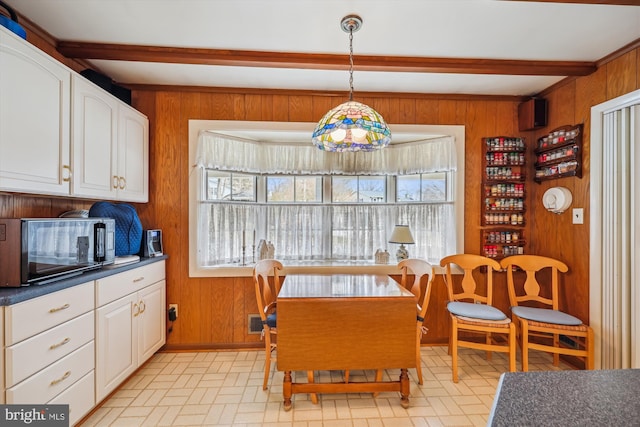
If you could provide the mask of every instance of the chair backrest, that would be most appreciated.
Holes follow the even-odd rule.
[[[266,321],[267,312],[270,306],[274,305],[281,286],[279,273],[283,270],[283,266],[280,261],[273,259],[265,259],[257,262],[253,270],[253,277],[255,288],[257,302],[262,320]],[[269,280],[269,276],[273,277],[273,286]]]
[[[445,274],[448,297],[449,301],[470,301],[475,303],[480,302],[488,305],[492,305],[493,289],[493,270],[500,270],[500,265],[497,261],[490,258],[474,254],[456,254],[444,257],[440,262],[440,266],[445,267]],[[462,292],[455,293],[452,270],[453,265],[456,265],[463,270],[461,286]],[[482,268],[486,269],[486,291],[481,291],[474,277],[474,272],[478,272]]]
[[[415,295],[418,302],[417,305],[418,318],[424,319],[429,303],[432,283],[434,274],[432,265],[425,260],[414,258],[409,258],[399,262],[398,265],[402,272],[401,284]],[[426,286],[422,289],[423,276],[427,276],[426,281]],[[412,283],[408,275],[415,275]]]
[[[506,269],[510,304],[516,307],[521,302],[534,301],[549,306],[557,311],[559,306],[558,289],[558,272],[564,273],[568,271],[568,266],[559,260],[547,257],[532,255],[515,255],[504,258],[501,262],[501,266]],[[547,268],[550,269],[551,291],[551,300],[540,295],[541,287],[537,277],[538,272]],[[523,280],[516,281],[516,269],[522,270],[525,274]]]

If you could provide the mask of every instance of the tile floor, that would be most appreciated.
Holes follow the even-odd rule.
[[[319,404],[313,405],[306,394],[296,394],[293,398],[293,409],[286,413],[282,408],[282,372],[272,371],[269,390],[262,391],[264,351],[234,351],[158,353],[84,422],[82,426],[148,426],[325,427],[482,426],[486,426],[500,374],[507,370],[508,362],[502,354],[494,354],[491,363],[485,359],[485,353],[469,349],[460,349],[460,381],[456,384],[451,381],[451,360],[446,347],[422,347],[422,359],[424,386],[417,385],[414,368],[409,371],[411,382],[410,408],[402,409],[398,393],[380,393],[375,399],[370,393],[319,395]],[[530,370],[572,369],[562,363],[559,368],[553,367],[551,356],[540,352],[532,352],[530,358]],[[342,373],[338,371],[316,373],[316,381],[327,381],[341,378]],[[351,372],[350,382],[365,377],[373,379],[374,371]],[[385,371],[386,378],[397,378],[399,371]],[[298,378],[306,379],[306,373],[298,373]]]

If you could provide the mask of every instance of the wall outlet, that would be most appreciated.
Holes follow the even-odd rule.
[[[583,208],[574,208],[572,211],[572,223],[575,224],[582,224],[584,223],[583,212]]]
[[[174,321],[175,320],[178,318],[178,304],[169,304],[169,311],[171,312],[172,308],[174,311],[175,317]]]

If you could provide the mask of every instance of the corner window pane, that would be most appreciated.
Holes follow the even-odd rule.
[[[248,175],[232,173],[232,200],[239,201],[256,201],[256,178],[252,175]]]
[[[233,173],[207,169],[205,177],[205,196],[207,200],[227,201],[231,200],[238,201],[256,201],[256,177],[253,175]]]
[[[447,174],[443,172],[441,173],[431,173],[397,176],[396,181],[396,202],[440,202],[447,201]]]
[[[414,175],[409,175],[397,176],[396,184],[396,200],[399,202],[419,202],[421,199],[421,178],[419,173]]]
[[[427,202],[439,202],[446,201],[447,199],[446,173],[431,173],[427,174],[422,174],[422,201]]]
[[[231,173],[212,170],[206,170],[206,200],[231,200]]]

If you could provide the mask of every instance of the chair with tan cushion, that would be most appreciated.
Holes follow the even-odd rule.
[[[272,358],[271,354],[277,347],[276,337],[277,335],[277,324],[276,299],[281,287],[280,273],[284,267],[280,261],[273,259],[265,259],[257,262],[253,270],[253,278],[259,312],[263,326],[262,337],[265,342],[265,364],[264,371],[263,390],[267,389],[269,375]],[[308,371],[307,375],[309,383],[314,382],[313,371]],[[311,398],[313,403],[317,403],[317,395],[312,393]]]
[[[554,365],[558,367],[560,354],[584,358],[586,369],[594,369],[594,356],[593,329],[579,319],[559,310],[559,272],[564,273],[568,271],[568,266],[559,260],[547,257],[532,255],[515,255],[502,259],[501,264],[507,271],[507,280],[513,320],[517,323],[522,347],[522,359],[523,371],[528,371],[528,356],[529,348],[552,353],[554,357]],[[578,348],[567,347],[560,342],[560,336],[572,337]],[[550,293],[550,298],[541,296],[543,292]],[[530,337],[537,337],[533,342]]]
[[[501,310],[492,306],[493,292],[493,270],[500,270],[500,265],[497,261],[483,256],[471,254],[458,254],[445,257],[441,260],[440,265],[445,268],[445,281],[447,286],[448,298],[447,309],[450,313],[451,327],[449,343],[449,352],[452,356],[452,378],[454,382],[458,382],[458,347],[486,350],[489,361],[493,351],[507,353],[509,361],[509,371],[513,373],[516,369],[516,332],[514,324]],[[454,286],[454,275],[452,271],[454,265],[459,267],[463,271],[461,286]],[[473,274],[485,276],[486,287],[482,291],[475,279]],[[499,341],[495,340],[495,334],[501,335],[506,339]]]

